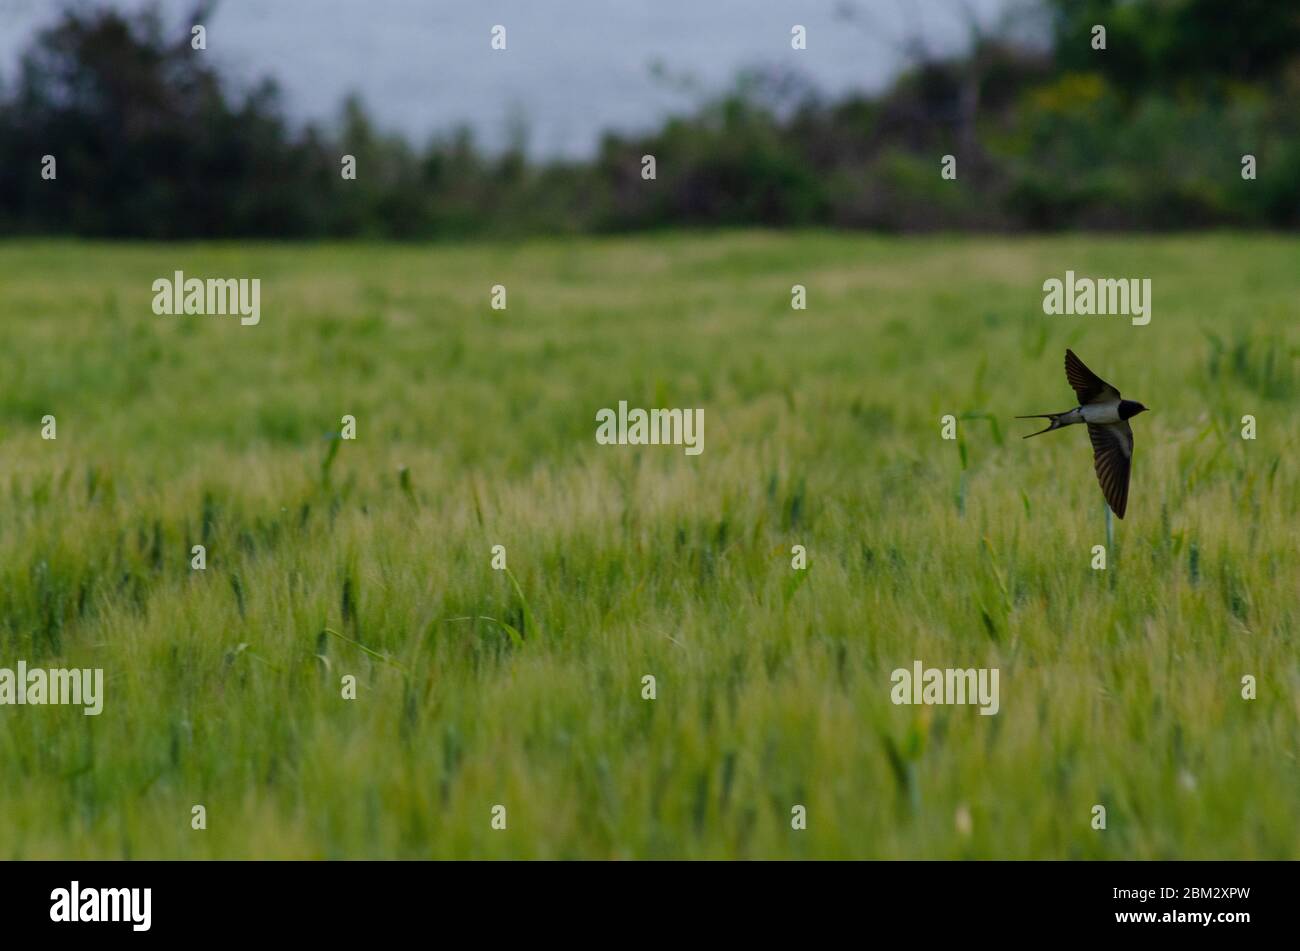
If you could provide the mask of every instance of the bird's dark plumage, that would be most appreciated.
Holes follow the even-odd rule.
[[[1120,392],[1088,369],[1072,350],[1067,349],[1065,356],[1065,369],[1068,382],[1075,391],[1081,406],[1097,402],[1116,400],[1120,398]]]
[[[1125,516],[1130,476],[1133,439],[1131,428],[1126,420],[1117,423],[1101,424],[1087,424],[1094,452],[1094,466],[1104,497],[1117,517],[1121,519]]]
[[[1135,401],[1122,399],[1119,390],[1093,373],[1072,350],[1066,349],[1064,364],[1067,380],[1076,393],[1080,405],[1066,412],[1019,418],[1046,418],[1051,421],[1047,428],[1028,435],[1033,436],[1078,423],[1086,423],[1094,453],[1094,468],[1105,499],[1116,516],[1122,519],[1126,512],[1134,441],[1129,419],[1147,409],[1144,405]]]

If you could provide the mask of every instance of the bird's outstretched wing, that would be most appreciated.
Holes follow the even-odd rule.
[[[1120,399],[1120,392],[1088,369],[1072,350],[1067,349],[1065,356],[1065,369],[1068,382],[1075,391],[1081,405],[1099,402],[1109,402]]]
[[[1123,519],[1126,509],[1133,448],[1133,435],[1128,421],[1104,424],[1087,424],[1094,451],[1094,464],[1098,480],[1107,503],[1118,518]]]

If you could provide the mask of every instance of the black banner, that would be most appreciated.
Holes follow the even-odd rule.
[[[5,935],[140,939],[278,937],[321,939],[372,938],[382,931],[478,926],[488,933],[609,935],[688,926],[693,934],[768,936],[780,928],[819,934],[844,927],[859,935],[913,930],[927,939],[948,936],[985,940],[1051,935],[1130,935],[1144,939],[1238,941],[1294,926],[1294,863],[924,863],[676,863],[152,862],[11,862],[0,866]]]

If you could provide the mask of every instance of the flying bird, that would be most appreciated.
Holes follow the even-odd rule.
[[[1106,501],[1117,517],[1123,519],[1126,510],[1134,439],[1128,420],[1148,409],[1142,403],[1121,398],[1120,391],[1089,370],[1072,350],[1067,349],[1065,355],[1065,369],[1068,382],[1076,393],[1080,405],[1063,413],[1020,416],[1015,418],[1045,418],[1051,421],[1047,428],[1023,437],[1027,438],[1077,423],[1086,423],[1093,448],[1096,474]]]

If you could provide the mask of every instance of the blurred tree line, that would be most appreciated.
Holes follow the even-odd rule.
[[[271,81],[236,97],[184,36],[169,39],[157,13],[71,8],[25,54],[11,89],[0,89],[0,229],[7,233],[51,233],[167,239],[209,237],[382,237],[399,239],[614,231],[683,226],[820,226],[892,230],[1157,229],[1215,226],[1291,228],[1300,223],[1300,3],[1288,0],[1038,0],[1050,41],[1031,45],[973,27],[970,48],[959,56],[931,56],[914,43],[909,68],[883,93],[828,101],[789,77],[755,73],[741,76],[731,91],[643,136],[607,135],[592,161],[531,163],[519,147],[487,155],[463,129],[419,147],[376,130],[359,101],[348,99],[334,129],[290,124]],[[40,179],[44,154],[58,158],[58,187]],[[342,154],[356,155],[358,178],[345,182],[339,173]],[[940,178],[940,157],[956,156],[957,182]],[[1244,154],[1258,159],[1258,180],[1242,180]],[[656,157],[657,181],[641,180],[644,154]],[[1107,27],[1105,52],[1092,49],[1094,24]],[[202,3],[188,22],[206,22],[211,3]]]

